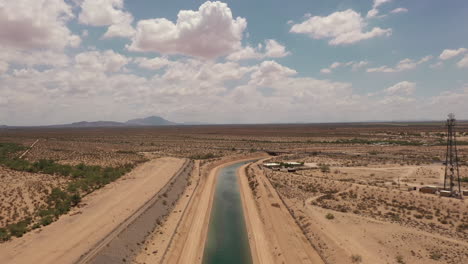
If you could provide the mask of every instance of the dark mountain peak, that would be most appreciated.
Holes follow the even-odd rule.
[[[147,126],[158,126],[171,125],[175,125],[176,123],[169,121],[161,117],[157,116],[150,116],[150,117],[135,119],[129,120],[124,124],[128,125]]]

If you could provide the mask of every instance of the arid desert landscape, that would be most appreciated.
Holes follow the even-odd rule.
[[[420,188],[426,186],[443,186],[446,148],[444,123],[359,123],[337,124],[172,126],[156,127],[94,128],[8,128],[0,130],[1,153],[0,244],[0,263],[202,263],[209,226],[218,174],[225,167],[245,161],[237,170],[246,233],[253,263],[463,263],[468,261],[468,206],[466,200],[421,192]],[[468,124],[460,122],[456,128],[462,190],[468,189]]]

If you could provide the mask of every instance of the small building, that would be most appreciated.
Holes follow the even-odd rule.
[[[281,164],[279,163],[273,162],[269,162],[271,163],[264,163],[263,166],[269,168],[277,168],[281,166]]]
[[[289,166],[296,167],[298,167],[304,165],[302,164],[304,163],[294,162],[287,162],[283,163]]]
[[[434,194],[438,191],[439,188],[436,186],[422,186],[424,187],[420,187],[419,190],[421,193],[425,193]]]

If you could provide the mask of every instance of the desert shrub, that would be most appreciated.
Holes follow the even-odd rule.
[[[212,153],[208,153],[206,154],[196,154],[191,156],[190,158],[192,159],[196,159],[200,160],[205,159],[211,159],[217,157]]]
[[[138,154],[134,151],[123,150],[119,150],[117,151],[116,152],[116,153],[123,154]],[[152,144],[151,142],[152,146],[154,146],[153,142]]]
[[[46,216],[42,218],[41,217],[40,224],[40,225],[45,226],[46,226],[52,223],[54,219],[51,215],[48,215]]]
[[[430,258],[434,260],[440,260],[442,256],[443,255],[439,252],[437,251],[432,252],[430,254]]]
[[[405,264],[406,262],[404,260],[403,256],[399,255],[397,255],[396,258],[397,263],[401,264]]]
[[[0,228],[0,241],[5,241],[9,240],[11,236],[8,231],[8,230],[4,228]]]
[[[2,158],[6,158],[10,155],[14,154],[20,151],[26,150],[27,149],[23,146],[15,143],[0,143],[0,159]]]
[[[330,171],[330,166],[327,164],[320,164],[319,167],[321,172],[325,173],[329,173]]]
[[[361,263],[362,261],[362,257],[359,255],[352,255],[351,258],[352,263]]]
[[[457,230],[461,232],[463,232],[467,230],[468,230],[468,224],[466,223],[462,223],[461,225],[460,223],[457,227]]]
[[[462,177],[461,180],[461,182],[467,182],[468,184],[468,177]]]
[[[335,218],[333,214],[331,213],[329,213],[325,216],[327,220],[328,219],[331,220]]]
[[[76,206],[81,200],[81,196],[77,193],[74,193],[70,198],[71,204],[72,206]]]
[[[12,224],[7,227],[9,231],[12,236],[20,237],[28,231],[28,226],[31,222],[31,218],[27,218],[27,219],[20,221],[14,224]]]

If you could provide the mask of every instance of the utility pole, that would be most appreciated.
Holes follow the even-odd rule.
[[[444,190],[450,191],[453,196],[457,195],[461,197],[461,186],[459,173],[458,158],[456,139],[456,134],[455,127],[456,121],[454,113],[450,113],[447,120],[446,124],[447,130],[447,145],[445,166],[444,185]],[[457,188],[456,188],[458,184],[458,194],[456,194]]]

